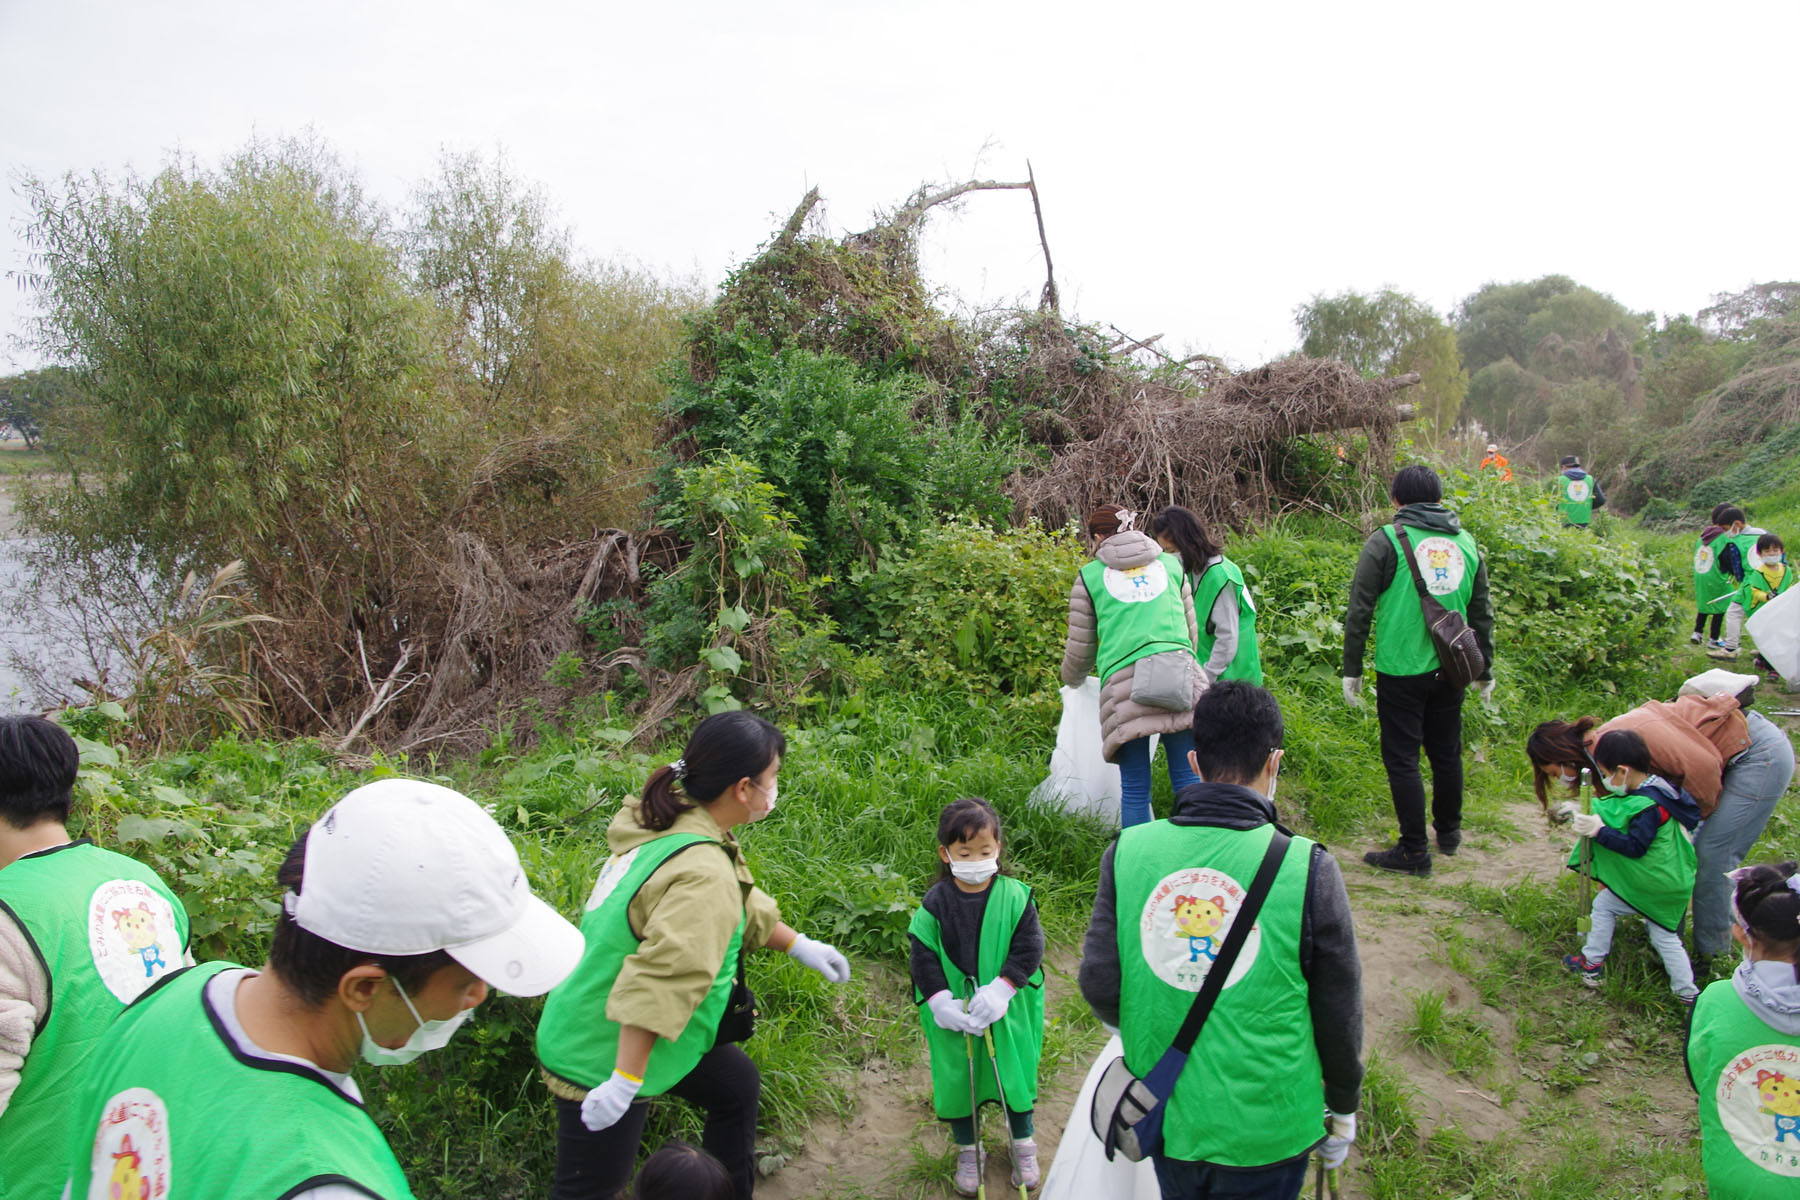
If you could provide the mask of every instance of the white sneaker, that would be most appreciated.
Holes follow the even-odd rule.
[[[1037,1188],[1040,1182],[1040,1171],[1037,1159],[1037,1147],[1034,1139],[1028,1139],[1012,1141],[1012,1156],[1013,1168],[1011,1178],[1012,1185],[1033,1189]]]
[[[1691,633],[1690,642],[1697,645],[1701,643],[1703,639],[1701,632],[1697,631]]]
[[[979,1155],[975,1146],[957,1146],[957,1162],[953,1179],[953,1185],[959,1194],[966,1197],[977,1196],[981,1186]]]

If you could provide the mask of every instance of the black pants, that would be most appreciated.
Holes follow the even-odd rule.
[[[1432,815],[1438,838],[1454,840],[1460,835],[1463,797],[1461,710],[1464,689],[1447,681],[1440,672],[1417,675],[1380,675],[1376,685],[1381,754],[1400,831],[1400,846],[1411,855],[1427,851],[1424,791],[1418,755],[1422,747],[1432,769]]]
[[[738,1045],[728,1044],[711,1049],[670,1092],[706,1111],[702,1148],[720,1161],[732,1178],[737,1200],[751,1200],[755,1176],[754,1147],[761,1081],[757,1067]],[[558,1117],[557,1163],[551,1200],[616,1200],[632,1177],[649,1102],[634,1102],[616,1124],[598,1132],[588,1130],[581,1121],[580,1102],[556,1098]]]
[[[1719,638],[1721,627],[1725,615],[1723,611],[1710,614],[1711,620],[1711,631],[1709,636],[1715,641]],[[1693,633],[1702,633],[1709,613],[1697,612]]]

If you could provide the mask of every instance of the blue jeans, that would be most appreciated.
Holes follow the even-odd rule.
[[[1756,712],[1747,712],[1746,717],[1750,746],[1726,765],[1718,806],[1695,835],[1697,875],[1693,899],[1693,951],[1698,955],[1717,955],[1730,950],[1729,927],[1733,886],[1725,873],[1737,868],[1760,837],[1774,808],[1795,773],[1795,750],[1781,729]]]
[[[1125,743],[1116,751],[1115,760],[1121,775],[1121,825],[1125,828],[1152,820],[1150,739],[1146,737]],[[1187,756],[1194,746],[1192,731],[1188,729],[1160,736],[1160,743],[1166,755],[1170,782],[1175,794],[1200,780],[1189,765]]]
[[[1311,1156],[1303,1155],[1288,1162],[1267,1167],[1246,1169],[1226,1168],[1207,1163],[1176,1160],[1152,1157],[1163,1200],[1296,1200],[1302,1190]]]

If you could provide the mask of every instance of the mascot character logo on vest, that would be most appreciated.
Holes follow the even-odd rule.
[[[1183,868],[1164,877],[1151,891],[1139,919],[1140,943],[1145,962],[1162,982],[1189,992],[1198,993],[1230,929],[1245,896],[1245,887],[1227,874],[1210,868]],[[1260,926],[1253,925],[1226,980],[1226,988],[1236,984],[1255,962],[1260,943]]]
[[[610,856],[602,866],[584,910],[592,911],[598,908],[618,886],[630,869],[640,845],[621,855]]]
[[[1783,1177],[1800,1178],[1800,1052],[1790,1045],[1769,1044],[1753,1047],[1736,1055],[1720,1074],[1715,1093],[1720,1122],[1736,1149],[1757,1167]]]
[[[180,966],[182,940],[174,911],[168,900],[141,881],[120,879],[101,884],[90,897],[88,916],[89,949],[98,975],[112,994],[125,1004],[134,1001],[155,979]]]
[[[1225,902],[1223,896],[1214,896],[1210,901],[1191,896],[1178,896],[1175,900],[1175,936],[1187,938],[1191,962],[1196,962],[1203,953],[1210,962],[1216,960],[1219,944],[1214,937],[1223,923],[1225,912]]]
[[[1760,1112],[1774,1116],[1775,1140],[1778,1144],[1791,1137],[1800,1143],[1800,1081],[1775,1071],[1759,1070],[1756,1077],[1756,1086],[1761,1101]]]
[[[1144,566],[1119,570],[1108,567],[1103,574],[1103,582],[1111,598],[1124,603],[1140,603],[1155,600],[1169,589],[1168,569],[1159,559]]]
[[[1697,548],[1694,556],[1693,567],[1694,574],[1706,574],[1712,570],[1715,562],[1715,556],[1712,546],[1703,544]]]
[[[1415,556],[1426,585],[1427,592],[1434,596],[1443,596],[1459,590],[1467,570],[1467,563],[1461,547],[1450,539],[1433,536],[1417,542],[1415,546]],[[1409,538],[1416,536],[1416,530]]]
[[[108,1103],[93,1147],[91,1200],[98,1195],[108,1200],[158,1200],[171,1195],[171,1169],[166,1107],[153,1091],[138,1086],[117,1094]]]
[[[1590,485],[1586,478],[1568,480],[1567,497],[1570,502],[1579,503],[1586,501],[1590,494]]]

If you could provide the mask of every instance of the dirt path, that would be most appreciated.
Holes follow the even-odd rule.
[[[1364,971],[1366,1049],[1406,1081],[1422,1135],[1446,1133],[1484,1143],[1503,1138],[1524,1162],[1534,1157],[1530,1128],[1534,1109],[1596,1106],[1609,1096],[1632,1095],[1635,1127],[1647,1138],[1685,1136],[1693,1106],[1679,1057],[1680,1018],[1673,1008],[1662,1023],[1651,1022],[1636,1037],[1609,1040],[1604,1061],[1565,1063],[1570,1049],[1533,1019],[1491,975],[1481,980],[1481,965],[1496,947],[1524,947],[1525,935],[1469,902],[1467,888],[1551,890],[1557,882],[1569,836],[1551,832],[1532,803],[1520,803],[1503,814],[1515,831],[1474,835],[1457,857],[1437,857],[1434,877],[1424,880],[1379,873],[1359,862],[1362,847],[1338,846],[1356,918]],[[922,1057],[907,1064],[884,1062],[864,1069],[852,1083],[858,1111],[847,1123],[817,1122],[804,1152],[759,1186],[757,1195],[782,1200],[818,1197],[913,1198],[955,1195],[929,1164],[942,1156],[948,1143],[930,1112],[928,1073]],[[1414,1046],[1407,1035],[1418,995],[1442,994],[1445,1012],[1461,1014],[1488,1031],[1495,1066],[1489,1071],[1452,1070],[1436,1055]],[[1090,1058],[1085,1055],[1045,1074],[1037,1114],[1037,1138],[1047,1172]],[[1076,1004],[1073,953],[1061,947],[1046,972],[1049,1011]],[[1005,1155],[989,1156],[988,1195],[1010,1196]],[[1354,1151],[1343,1194],[1350,1200],[1366,1198]],[[1569,1095],[1569,1081],[1600,1085]],[[1564,949],[1545,945],[1532,952],[1558,956]]]

